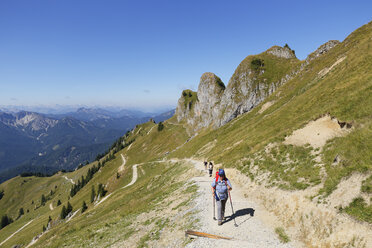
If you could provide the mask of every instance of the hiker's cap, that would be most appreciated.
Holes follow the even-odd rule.
[[[219,169],[218,174],[220,176],[224,176],[225,174],[224,170],[223,169]]]

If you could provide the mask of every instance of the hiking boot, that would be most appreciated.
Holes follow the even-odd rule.
[[[218,225],[222,225],[222,221],[218,221]]]

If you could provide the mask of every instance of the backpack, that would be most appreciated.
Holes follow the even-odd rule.
[[[219,179],[219,173],[218,175],[219,171],[216,171],[215,182],[215,187],[213,187],[215,191],[217,183]],[[227,187],[227,181],[228,179],[225,174],[225,183]]]

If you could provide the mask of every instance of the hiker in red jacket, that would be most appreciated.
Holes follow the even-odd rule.
[[[214,190],[215,199],[217,204],[217,215],[218,225],[222,225],[222,221],[225,220],[224,214],[225,212],[225,206],[229,196],[229,190],[233,190],[230,182],[226,177],[225,173],[223,169],[219,169],[218,174],[212,183],[212,186]]]

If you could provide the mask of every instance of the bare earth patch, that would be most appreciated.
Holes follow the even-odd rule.
[[[310,121],[305,127],[297,130],[292,133],[292,135],[288,136],[283,143],[287,145],[292,144],[292,145],[301,146],[308,144],[315,148],[320,148],[324,146],[328,140],[333,139],[331,138],[342,136],[348,133],[349,129],[346,128],[346,124],[342,129],[336,118],[332,118],[328,115],[325,116],[320,118],[314,121]]]
[[[371,225],[359,222],[355,220],[346,214],[339,213],[337,209],[326,204],[318,204],[315,198],[311,200],[315,189],[320,186],[310,187],[303,191],[287,191],[271,187],[267,187],[263,181],[259,184],[254,182],[249,178],[238,171],[234,169],[227,169],[227,173],[233,182],[241,185],[249,200],[263,207],[270,214],[263,214],[261,219],[265,224],[274,228],[277,226],[282,226],[292,241],[297,241],[294,246],[302,247],[372,247],[372,230]],[[338,192],[341,196],[341,190],[345,192],[347,198],[352,198],[353,192],[345,190],[347,183],[355,183],[358,178],[358,174],[344,181],[343,185],[338,187]],[[329,205],[338,204],[334,198],[334,202]],[[357,188],[357,186],[351,185],[348,187]]]
[[[333,191],[331,195],[327,198],[329,201],[329,206],[334,208],[335,207],[342,206],[343,208],[349,205],[353,200],[355,198],[360,195],[361,187],[362,182],[370,175],[365,175],[357,173],[346,179],[344,179],[338,184],[337,189]]]
[[[276,102],[274,101],[270,101],[262,105],[261,109],[258,111],[258,114],[261,114],[262,113],[270,107]]]

